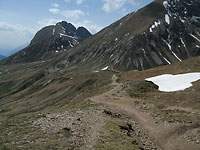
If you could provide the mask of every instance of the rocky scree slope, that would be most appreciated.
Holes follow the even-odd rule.
[[[124,17],[120,20],[107,27],[95,35],[85,41],[80,45],[55,61],[54,68],[59,69],[64,67],[85,65],[89,70],[94,71],[100,70],[104,68],[114,70],[126,71],[127,70],[142,70],[162,65],[170,64],[182,61],[182,60],[200,55],[200,1],[196,0],[156,0],[145,7]]]
[[[80,26],[77,30],[71,23],[68,23],[64,21],[63,21],[61,22],[60,22],[55,25],[53,25],[45,27],[36,33],[29,46],[13,55],[9,57],[3,62],[1,63],[6,64],[21,63],[25,62],[29,62],[45,60],[55,56],[55,55],[59,55],[56,53],[67,51],[71,48],[77,45],[82,41],[87,38],[91,36],[91,33],[85,28]]]

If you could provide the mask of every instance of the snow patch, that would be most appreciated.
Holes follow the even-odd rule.
[[[75,38],[75,37],[64,34],[60,33],[60,36],[65,36],[71,38]]]
[[[176,58],[181,62],[182,60],[173,52],[170,44],[168,43],[163,39],[163,41],[167,44],[169,49]]]
[[[192,34],[189,34],[194,38],[199,42],[200,42],[200,41],[197,37]]]
[[[150,27],[149,31],[152,32],[153,32],[153,29],[157,27],[162,23],[158,20],[159,21],[155,21],[153,25]]]
[[[198,45],[195,46],[198,48],[200,48],[200,46]]]
[[[182,38],[180,38],[181,42],[186,49],[186,46]]]
[[[170,18],[168,14],[165,14],[165,22],[168,24],[170,24]]]
[[[55,27],[53,30],[53,35],[55,35]]]
[[[197,23],[200,19],[200,17],[198,16],[192,16],[192,20],[196,21]]]
[[[107,66],[104,68],[100,70],[104,70],[103,71],[108,69],[108,66]]]
[[[151,81],[155,84],[159,86],[159,90],[165,92],[172,92],[177,91],[184,90],[192,86],[192,82],[194,82],[200,80],[200,73],[196,72],[198,73],[193,73],[179,74],[175,75],[169,74],[165,74],[158,76],[150,78],[144,80]]]
[[[125,37],[129,36],[130,33],[126,33],[125,36]]]
[[[164,1],[163,4],[166,9],[168,6],[168,1]]]
[[[162,56],[167,63],[170,64],[172,63],[168,60],[167,61],[167,57],[166,59],[159,51],[160,56]]]

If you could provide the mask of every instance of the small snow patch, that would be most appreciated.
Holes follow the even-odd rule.
[[[55,27],[53,30],[53,35],[55,35]]]
[[[181,42],[186,49],[186,46],[182,38],[180,38]]]
[[[150,27],[149,31],[152,32],[153,32],[153,29],[157,27],[162,23],[158,20],[159,21],[155,21],[153,25]]]
[[[195,46],[198,48],[200,48],[200,46],[198,45]]]
[[[168,1],[164,1],[163,4],[166,9],[168,6]]]
[[[100,70],[104,70],[103,71],[108,69],[108,66],[107,66],[104,68]]]
[[[170,24],[170,18],[168,14],[165,14],[165,22],[168,24]]]
[[[199,42],[200,42],[200,38],[199,40],[195,35],[191,34],[190,35],[194,38]]]
[[[168,92],[172,92],[177,91],[184,90],[192,86],[192,82],[194,82],[200,80],[200,73],[196,72],[198,73],[193,73],[179,74],[175,75],[169,74],[165,74],[158,76],[146,79],[144,80],[151,81],[155,84],[159,86],[159,90],[161,91]]]

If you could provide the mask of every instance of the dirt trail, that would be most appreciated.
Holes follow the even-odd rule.
[[[166,123],[168,122],[159,123],[152,117],[150,113],[144,112],[141,111],[136,108],[135,103],[138,99],[127,97],[122,83],[118,83],[116,82],[117,78],[114,74],[112,78],[113,81],[111,85],[115,87],[111,90],[107,92],[97,96],[90,98],[91,101],[98,103],[102,103],[102,104],[116,108],[120,111],[125,111],[127,115],[133,117],[140,125],[149,137],[153,139],[156,146],[157,145],[160,149],[165,150],[199,150],[200,146],[192,143],[187,142],[185,139],[183,139],[181,135],[185,133],[187,131],[198,127],[191,125],[176,123]]]

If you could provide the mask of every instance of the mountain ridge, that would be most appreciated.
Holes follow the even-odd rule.
[[[64,21],[63,21],[61,22],[60,22],[55,25],[51,25],[43,28],[37,32],[32,40],[28,46],[15,54],[12,55],[6,59],[1,63],[3,64],[24,63],[29,62],[40,61],[44,61],[50,58],[55,57],[61,52],[65,52],[71,48],[77,45],[85,39],[91,36],[92,35],[86,28],[82,27],[77,28],[77,29],[70,23],[68,23]]]
[[[171,0],[165,1],[161,0],[157,0],[136,12],[129,14],[116,22],[105,28],[88,40],[86,40],[84,44],[80,45],[75,49],[68,52],[58,64],[58,66],[65,66],[67,67],[80,64],[89,66],[88,68],[92,71],[99,70],[108,66],[109,69],[114,70],[143,70],[161,65],[165,65],[179,62],[185,59],[197,56],[199,56],[200,34],[194,32],[199,30],[199,19],[194,20],[193,16],[198,14],[200,5],[199,1],[193,0],[185,0],[181,1]],[[187,7],[187,11],[183,9]],[[184,12],[188,12],[183,16]],[[198,19],[198,16],[194,17]]]
[[[77,40],[75,31],[81,28],[76,29],[71,23],[61,22],[56,24],[56,30],[53,25],[48,28],[43,28],[50,30],[49,35],[45,35],[44,41],[40,41],[41,37],[36,34],[36,35],[30,44],[34,47],[30,50],[33,51],[39,49],[49,52],[49,49],[54,49],[54,54],[49,57],[47,52],[41,57],[40,51],[37,51],[37,57],[42,58],[39,60],[43,60],[46,58],[52,58],[53,70],[58,70],[64,67],[85,66],[85,69],[92,71],[97,71],[106,68],[112,70],[126,71],[129,70],[143,70],[162,65],[166,65],[179,62],[185,59],[195,57],[200,55],[199,48],[200,50],[200,29],[199,25],[200,21],[198,15],[200,12],[199,8],[200,6],[200,2],[196,0],[184,0],[180,1],[172,0],[156,0],[143,8],[126,16],[110,25],[91,37],[85,40],[80,45],[76,44],[80,41]],[[66,38],[71,42],[56,41],[55,39],[47,39],[53,34]],[[15,62],[29,62],[38,60],[28,59],[22,57],[23,53],[19,53],[22,55]],[[13,63],[13,57],[6,60],[4,64]],[[39,41],[39,44],[35,48],[34,41]],[[67,30],[63,30],[64,26],[68,28]],[[76,39],[71,39],[74,35]],[[70,50],[66,49],[67,45]],[[74,49],[74,45],[78,45]],[[65,53],[57,53],[63,51]],[[32,56],[35,53],[31,53]],[[67,32],[68,36],[65,35]]]

